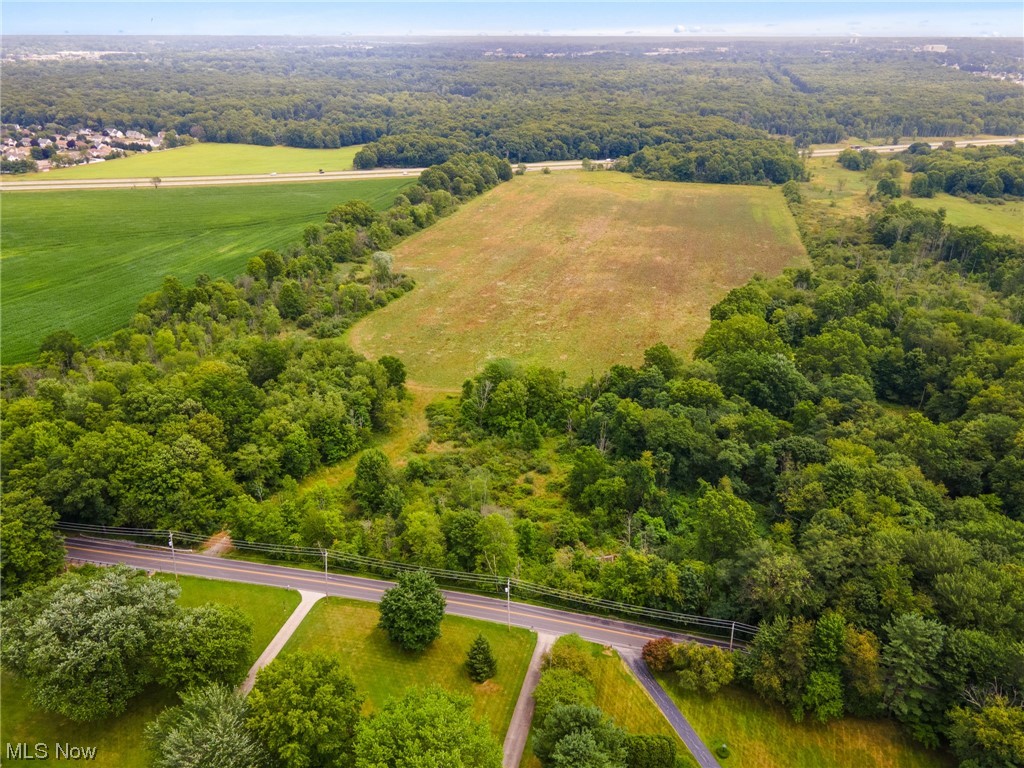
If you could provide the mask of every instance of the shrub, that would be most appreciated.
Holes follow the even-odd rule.
[[[673,768],[676,764],[676,745],[671,737],[660,735],[631,735],[626,737],[626,768]]]
[[[549,669],[542,674],[533,694],[535,705],[534,722],[542,723],[555,706],[564,705],[592,706],[596,695],[594,685],[590,681],[567,669]]]
[[[590,651],[585,641],[576,634],[561,636],[554,644],[543,662],[543,669],[565,669],[590,681],[594,680],[594,664]]]
[[[643,659],[651,670],[657,672],[664,672],[669,671],[672,667],[672,652],[674,645],[673,641],[667,637],[663,637],[648,641],[644,646],[642,652]]]
[[[493,677],[497,672],[497,662],[493,654],[490,643],[479,633],[468,651],[466,665],[470,677],[474,682],[481,683]]]

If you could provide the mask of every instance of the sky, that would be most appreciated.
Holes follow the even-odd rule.
[[[1019,0],[968,2],[953,0],[921,0],[906,2],[813,1],[809,2],[543,2],[529,0],[489,2],[238,2],[58,2],[2,0],[0,7],[3,34],[250,35],[535,35],[659,35],[683,38],[709,36],[1019,37],[1024,36],[1024,4]]]

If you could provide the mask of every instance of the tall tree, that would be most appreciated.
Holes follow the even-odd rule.
[[[388,633],[390,639],[407,651],[422,651],[440,636],[446,601],[433,578],[423,570],[399,574],[396,586],[386,591],[381,598],[379,627]]]
[[[353,682],[336,659],[320,653],[295,653],[280,657],[259,672],[254,686],[248,698],[249,713],[247,724],[282,768],[333,768],[338,765],[352,765],[355,739],[363,698],[357,691]]]

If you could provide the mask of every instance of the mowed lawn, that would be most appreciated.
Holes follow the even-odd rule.
[[[367,697],[363,712],[369,713],[381,708],[390,698],[399,697],[409,688],[435,685],[452,692],[467,695],[472,699],[474,717],[487,723],[499,744],[504,739],[536,640],[535,635],[524,629],[448,615],[443,619],[441,637],[422,653],[404,652],[389,640],[386,633],[377,628],[380,612],[375,604],[340,598],[326,598],[318,602],[290,639],[281,654],[297,651],[320,651],[336,655],[351,675],[359,691]],[[468,649],[479,632],[489,640],[498,663],[498,675],[483,684],[472,683],[463,665]]]
[[[892,721],[862,719],[849,717],[823,725],[809,718],[797,724],[783,708],[764,702],[751,692],[729,687],[710,697],[693,694],[682,694],[660,674],[659,680],[704,741],[713,750],[723,742],[730,748],[730,758],[719,760],[724,768],[821,768],[825,766],[855,766],[859,768],[951,768],[956,763],[950,756],[925,749],[915,742]]]
[[[359,322],[349,334],[354,348],[371,355],[395,354],[406,363],[411,380],[428,386],[454,388],[492,359],[505,357],[564,370],[577,381],[617,363],[638,364],[644,349],[660,341],[685,350],[698,339],[709,323],[708,310],[731,289],[758,273],[772,275],[807,258],[778,188],[688,184],[639,180],[617,172],[529,174],[505,183],[395,248],[395,268],[416,278],[415,290]]]
[[[683,765],[696,767],[696,763],[685,746],[654,702],[630,672],[616,652],[607,650],[596,644],[589,644],[595,661],[595,673],[596,705],[618,725],[630,734],[665,735],[676,740],[677,752],[683,759]],[[532,746],[533,735],[539,723],[534,722],[529,744],[520,764],[522,768],[540,768],[540,762],[533,753]]]
[[[128,322],[142,296],[160,287],[164,275],[174,275],[189,283],[200,273],[231,278],[243,272],[247,259],[266,248],[277,248],[299,241],[304,224],[322,221],[331,207],[351,199],[364,199],[380,210],[387,208],[408,179],[208,187],[3,193],[0,209],[0,251],[2,255],[3,293],[2,363],[23,362],[35,356],[40,341],[51,331],[66,328],[88,343],[102,337]]]
[[[144,741],[144,727],[165,708],[179,702],[174,693],[152,686],[134,700],[120,717],[88,723],[76,723],[58,715],[36,710],[30,704],[28,687],[21,679],[3,671],[0,675],[0,750],[7,743],[47,743],[52,757],[55,743],[97,748],[96,759],[87,763],[98,768],[143,768],[150,764]],[[181,576],[179,605],[194,606],[209,602],[236,606],[252,620],[254,627],[254,641],[246,662],[252,663],[299,603],[299,593],[290,590]],[[7,760],[4,752],[3,766],[39,766],[41,761]]]
[[[173,149],[134,154],[124,158],[60,169],[13,178],[5,178],[5,183],[21,179],[26,181],[131,178],[237,175],[258,174],[352,170],[354,157],[362,145],[333,149],[307,149],[279,146],[260,146],[240,144],[199,143]]]

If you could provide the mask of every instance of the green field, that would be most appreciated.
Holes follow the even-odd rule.
[[[232,278],[243,271],[247,259],[264,248],[278,248],[299,240],[304,224],[321,221],[332,206],[350,199],[362,199],[384,210],[408,181],[400,179],[240,186],[5,193],[0,200],[0,250],[2,254],[3,306],[2,363],[26,362],[36,354],[40,340],[53,330],[67,328],[89,343],[126,324],[142,296],[158,288],[168,273],[190,282],[199,273]]]
[[[358,690],[366,696],[365,712],[371,712],[383,706],[389,698],[397,697],[410,687],[436,685],[446,690],[472,697],[474,717],[487,723],[498,742],[502,741],[516,703],[536,640],[535,635],[527,630],[454,616],[444,617],[441,637],[422,653],[409,653],[397,648],[377,626],[379,615],[377,606],[359,601],[337,598],[327,598],[317,603],[281,652],[315,650],[336,654],[352,676]],[[479,686],[470,680],[463,665],[468,648],[479,632],[487,638],[498,661],[498,675]]]
[[[724,768],[821,768],[825,766],[855,766],[859,768],[951,768],[953,761],[946,755],[924,749],[917,744],[892,721],[867,720],[849,717],[823,725],[809,719],[797,724],[783,708],[766,703],[750,692],[728,686],[713,697],[691,694],[683,695],[660,674],[660,682],[707,745],[713,750],[723,742],[730,748],[731,756],[720,761]]]
[[[96,759],[87,763],[101,768],[143,768],[149,764],[143,738],[144,726],[164,708],[178,702],[174,693],[153,686],[138,697],[121,717],[89,723],[76,723],[60,716],[35,710],[30,705],[26,683],[5,671],[0,676],[0,750],[6,743],[45,742],[52,749],[55,742],[97,748]],[[181,576],[180,605],[191,606],[212,602],[236,606],[254,622],[254,640],[249,660],[254,660],[300,602],[296,591]],[[4,767],[42,765],[40,761],[4,760]]]
[[[352,170],[354,157],[362,145],[351,146],[337,149],[306,149],[278,146],[269,147],[239,144],[199,143],[175,149],[136,154],[125,158],[60,169],[21,177],[24,181],[130,178],[148,179],[152,177],[207,176],[259,174]]]
[[[637,364],[644,349],[661,340],[680,349],[690,348],[708,326],[710,306],[755,274],[773,275],[806,259],[795,224],[777,188],[688,184],[640,180],[615,172],[563,172],[521,176],[464,205],[456,214],[415,235],[395,249],[396,268],[416,278],[416,289],[359,322],[349,334],[353,347],[370,355],[395,354],[406,363],[411,381],[430,386],[454,389],[491,359],[505,357],[564,370],[577,382],[614,364]]]
[[[834,200],[837,208],[845,213],[861,216],[867,214],[874,204],[869,202],[868,196],[876,184],[866,172],[850,171],[839,165],[835,158],[818,158],[808,161],[808,168],[812,174],[812,180],[803,184],[805,198],[824,204],[830,204]],[[975,203],[962,198],[939,192],[934,198],[900,198],[910,201],[917,206],[931,210],[946,209],[946,218],[949,223],[959,226],[980,225],[997,234],[1009,235],[1024,239],[1024,202],[1018,201],[991,203]],[[905,189],[909,183],[909,175],[904,173],[900,181]]]
[[[683,757],[684,765],[697,766],[687,749],[651,698],[629,671],[616,652],[607,650],[596,644],[589,644],[595,661],[595,673],[596,705],[622,728],[632,734],[666,735],[676,740],[678,754]],[[519,768],[540,768],[540,761],[532,754],[532,735]]]

